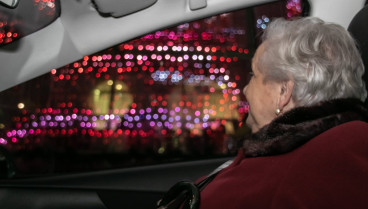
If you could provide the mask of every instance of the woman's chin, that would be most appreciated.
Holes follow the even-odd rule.
[[[248,127],[250,128],[252,133],[256,133],[254,132],[258,131],[258,129],[255,125],[254,122],[250,116],[248,114],[247,120],[246,118],[246,123],[247,127]]]

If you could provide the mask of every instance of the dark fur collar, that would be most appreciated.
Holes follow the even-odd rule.
[[[272,122],[259,130],[258,132],[251,135],[250,139],[246,139],[243,146],[245,155],[251,157],[275,155],[289,152],[302,145],[321,133],[340,124],[355,120],[368,121],[368,112],[360,100],[354,99],[339,99],[326,102],[322,102],[314,106],[306,107],[299,107],[295,108],[272,121]]]

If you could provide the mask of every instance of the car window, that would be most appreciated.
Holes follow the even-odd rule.
[[[228,156],[234,155],[244,136],[249,134],[249,129],[241,122],[247,112],[242,91],[249,78],[250,63],[263,31],[272,18],[279,17],[290,18],[301,15],[301,1],[292,0],[276,2],[214,16],[154,32],[96,53],[57,69],[51,69],[49,73],[16,86],[0,93],[0,144],[4,153],[9,156],[16,171],[14,177],[26,177],[38,175],[71,173],[145,165]]]
[[[59,0],[30,0],[26,1],[22,1],[17,4],[16,8],[10,8],[0,5],[0,47],[10,43],[34,32],[46,26],[51,23],[60,16],[60,4]]]

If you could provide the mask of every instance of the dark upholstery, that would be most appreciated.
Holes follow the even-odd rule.
[[[366,70],[364,76],[363,74],[363,79],[365,80],[367,91],[368,89],[368,38],[368,5],[366,5],[363,9],[358,12],[351,22],[348,28],[348,30],[356,40],[359,50],[361,53],[365,67]],[[366,103],[368,106],[368,100],[367,98]]]

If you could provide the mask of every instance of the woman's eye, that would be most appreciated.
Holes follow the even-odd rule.
[[[249,74],[249,76],[252,76],[250,77],[254,76],[254,72],[252,71],[250,71]]]

